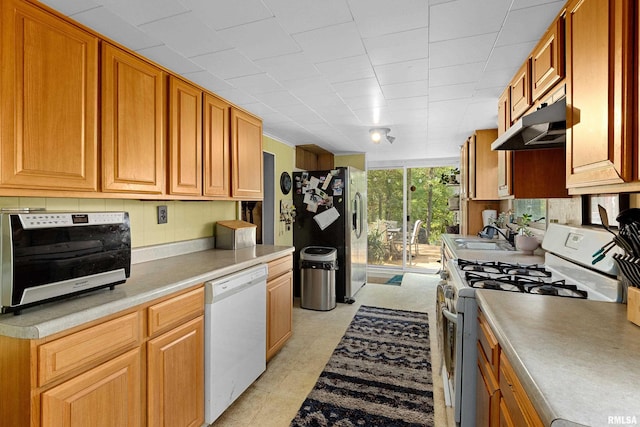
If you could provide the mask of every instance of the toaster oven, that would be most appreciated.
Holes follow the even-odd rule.
[[[0,214],[0,303],[2,312],[18,312],[23,308],[101,288],[114,286],[125,282],[130,273],[131,257],[131,236],[128,212],[67,212],[25,211],[21,212],[4,212]]]

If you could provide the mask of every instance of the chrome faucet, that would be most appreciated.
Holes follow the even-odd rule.
[[[499,228],[494,225],[486,225],[477,235],[482,238],[493,239],[495,232],[496,232],[504,237],[506,241],[510,243],[513,247],[514,243],[515,233],[508,229],[508,236],[503,233]]]

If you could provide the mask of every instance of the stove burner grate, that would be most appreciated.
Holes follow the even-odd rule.
[[[564,280],[549,281],[544,278],[513,275],[493,276],[489,274],[482,274],[467,271],[465,274],[465,279],[468,285],[474,288],[498,290],[525,293],[544,295],[548,295],[587,299],[587,292],[578,289],[576,285],[567,284]]]
[[[471,261],[463,259],[458,259],[458,267],[463,271],[470,271],[500,274],[539,277],[551,277],[551,272],[547,271],[545,267],[537,264],[526,265],[522,264],[507,263],[498,261]]]

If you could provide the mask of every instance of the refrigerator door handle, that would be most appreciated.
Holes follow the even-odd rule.
[[[354,202],[353,225],[353,229],[355,230],[356,238],[360,238],[362,234],[363,224],[362,225],[363,218],[362,214],[363,204],[362,196],[360,192],[356,192]]]

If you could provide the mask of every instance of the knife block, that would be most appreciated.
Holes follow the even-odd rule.
[[[631,322],[639,326],[640,326],[640,289],[635,287],[628,287],[627,300],[627,319]]]

